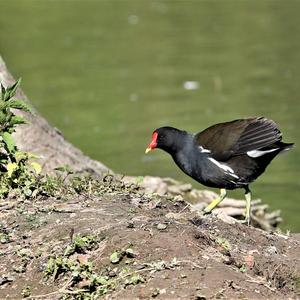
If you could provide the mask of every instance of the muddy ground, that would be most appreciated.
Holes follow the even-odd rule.
[[[61,299],[200,299],[296,299],[300,297],[300,235],[287,236],[265,231],[237,223],[233,224],[225,223],[214,215],[204,216],[196,212],[191,212],[188,204],[180,198],[145,193],[136,186],[113,180],[101,179],[96,184],[85,182],[85,187],[69,192],[66,188],[60,196],[53,197],[45,194],[34,199],[21,200],[14,198],[1,202],[0,211],[0,299]]]

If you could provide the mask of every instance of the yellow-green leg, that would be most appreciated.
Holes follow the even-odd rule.
[[[220,190],[220,196],[212,201],[204,210],[205,215],[206,214],[211,212],[221,201],[225,198],[227,193],[225,188],[224,190],[223,188],[221,189]]]
[[[248,224],[249,227],[250,223],[251,206],[251,192],[248,187],[246,190],[245,196],[246,202],[245,222]]]
[[[248,186],[247,188],[246,186],[245,191],[246,206],[245,215],[245,219],[243,220],[238,220],[239,223],[245,223],[249,226],[250,225],[251,213],[251,192]]]

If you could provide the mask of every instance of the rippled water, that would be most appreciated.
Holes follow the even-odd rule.
[[[197,132],[215,123],[248,116],[263,115],[275,120],[283,131],[285,141],[299,143],[300,51],[300,34],[300,1],[211,1],[155,1],[147,0],[93,1],[65,1],[1,0],[0,52],[15,76],[23,78],[22,87],[37,108],[50,122],[63,131],[64,135],[77,146],[94,158],[100,160],[116,171],[128,174],[170,176],[182,180],[189,180],[162,151],[156,151],[146,157],[144,151],[153,130],[163,125],[170,125],[193,132]],[[289,153],[275,159],[267,171],[252,187],[255,197],[261,198],[273,208],[282,210],[286,228],[300,231],[300,205],[298,190],[300,186],[299,151],[297,147]],[[243,191],[235,191],[232,195],[242,197]],[[201,186],[195,182],[194,187]]]

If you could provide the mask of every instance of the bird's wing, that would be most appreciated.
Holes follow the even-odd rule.
[[[247,153],[249,151],[260,149],[271,145],[281,140],[281,133],[277,127],[276,123],[263,117],[258,117],[254,118],[251,118],[235,120],[230,122],[222,123],[214,125],[195,135],[194,141],[198,145],[209,151],[211,156],[216,159],[221,161],[225,161],[234,156]]]

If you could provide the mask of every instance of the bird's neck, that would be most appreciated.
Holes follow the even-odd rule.
[[[183,151],[193,143],[189,143],[189,141],[193,139],[193,136],[185,131],[175,130],[177,131],[172,132],[172,138],[170,142],[165,145],[164,145],[162,149],[167,152],[172,156],[174,157],[175,154],[175,157],[178,153]]]

